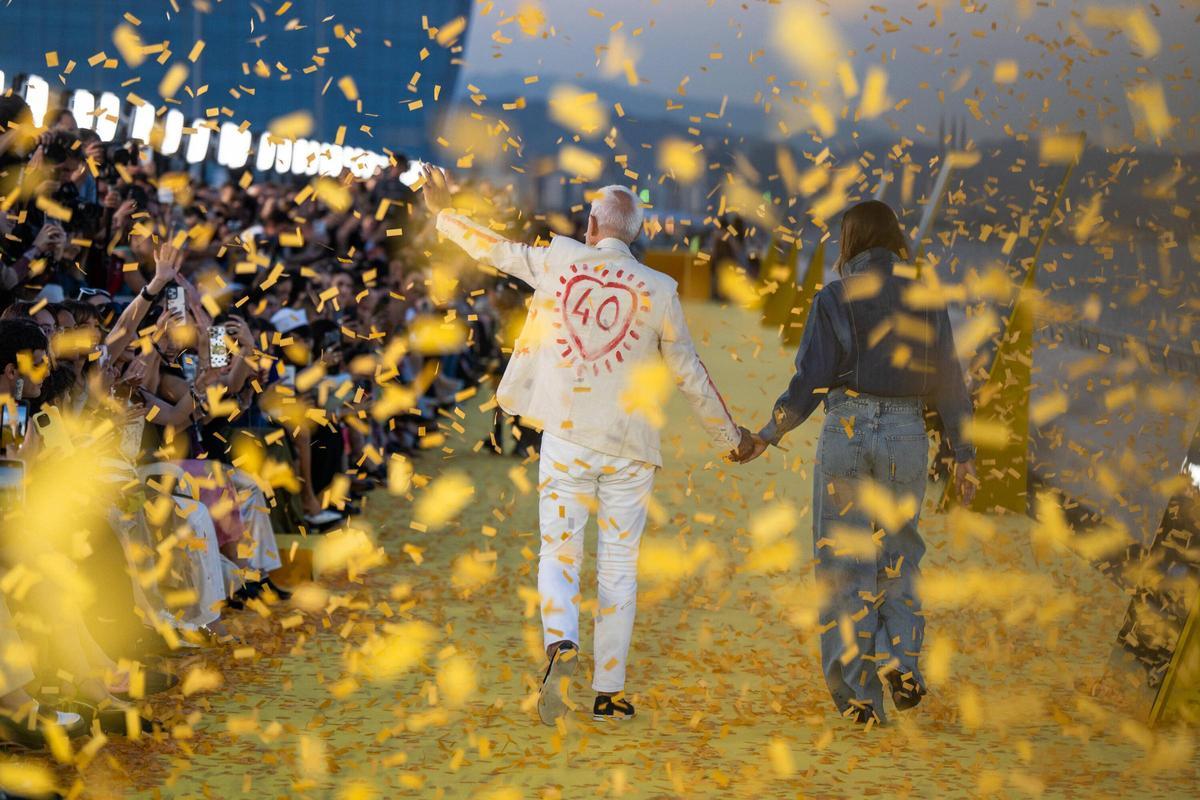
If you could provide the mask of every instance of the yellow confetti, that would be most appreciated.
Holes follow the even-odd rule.
[[[863,119],[871,119],[877,117],[887,109],[889,102],[887,95],[887,74],[881,67],[873,66],[868,69],[863,88],[863,94],[859,109]]]
[[[998,84],[1011,84],[1016,82],[1019,76],[1019,67],[1017,61],[1012,59],[1003,59],[996,62],[993,74],[993,80]]]
[[[596,180],[600,175],[603,169],[603,162],[598,156],[582,148],[571,145],[565,145],[559,149],[559,168],[566,173],[590,181]]]
[[[314,123],[312,114],[307,110],[300,110],[289,114],[272,119],[268,124],[268,132],[277,138],[294,140],[308,136],[312,132]]]
[[[458,471],[450,471],[444,473],[429,485],[415,502],[414,515],[416,520],[432,529],[440,528],[458,515],[461,510],[473,499],[475,492],[474,484],[466,474]]]
[[[678,183],[688,184],[697,180],[702,174],[704,167],[701,144],[688,142],[676,137],[668,137],[659,143],[657,150],[659,169],[672,175]]]
[[[167,71],[164,75],[159,84],[158,91],[161,96],[165,98],[173,98],[185,82],[189,74],[189,70],[186,65],[179,63],[174,63]]]

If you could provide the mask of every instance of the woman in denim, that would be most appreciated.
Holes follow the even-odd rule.
[[[774,407],[771,419],[739,461],[750,461],[808,418],[823,398],[827,415],[819,440],[813,477],[813,516],[816,575],[827,596],[820,613],[822,669],[839,712],[857,722],[884,721],[883,679],[899,711],[915,706],[926,692],[918,661],[925,624],[915,586],[925,546],[917,530],[927,475],[929,443],[923,414],[927,406],[940,414],[957,462],[955,477],[961,496],[969,501],[975,486],[973,448],[963,440],[962,428],[972,411],[946,310],[909,303],[915,270],[902,262],[909,252],[895,213],[883,202],[867,201],[850,208],[842,218],[839,279],[817,292],[796,358],[796,373]]]

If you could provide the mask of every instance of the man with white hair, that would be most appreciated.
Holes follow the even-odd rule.
[[[594,506],[600,523],[597,556],[598,607],[594,631],[593,718],[601,722],[633,719],[634,707],[624,695],[626,665],[635,614],[637,558],[655,471],[662,464],[657,424],[627,399],[638,392],[637,380],[664,362],[716,446],[739,453],[752,443],[748,432],[736,425],[691,342],[674,280],[636,261],[628,247],[641,233],[643,213],[638,197],[625,186],[607,186],[594,194],[584,244],[560,235],[546,248],[513,243],[450,209],[451,196],[442,171],[425,167],[423,195],[440,232],[475,257],[535,288],[527,320],[496,394],[502,409],[543,430],[539,479],[541,543],[538,584],[548,664],[537,707],[543,723],[552,724],[567,711],[567,688],[578,663],[580,576],[586,522]]]

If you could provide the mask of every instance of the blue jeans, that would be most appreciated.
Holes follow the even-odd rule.
[[[813,487],[814,550],[816,558],[816,576],[826,595],[820,614],[822,671],[839,712],[868,703],[884,721],[883,688],[877,670],[889,665],[924,686],[918,664],[925,626],[915,588],[925,547],[917,529],[926,483],[929,442],[923,419],[923,402],[918,398],[886,398],[869,395],[850,396],[842,389],[833,389],[826,398],[827,415],[818,445]],[[890,511],[882,521],[864,509],[863,487],[873,483],[896,499],[887,506],[905,511]]]

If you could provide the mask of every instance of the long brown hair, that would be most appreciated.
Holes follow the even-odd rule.
[[[901,258],[908,258],[908,244],[896,215],[885,202],[874,200],[867,200],[854,205],[842,214],[840,252],[835,267],[840,275],[845,264],[862,252],[875,248],[886,248]]]

